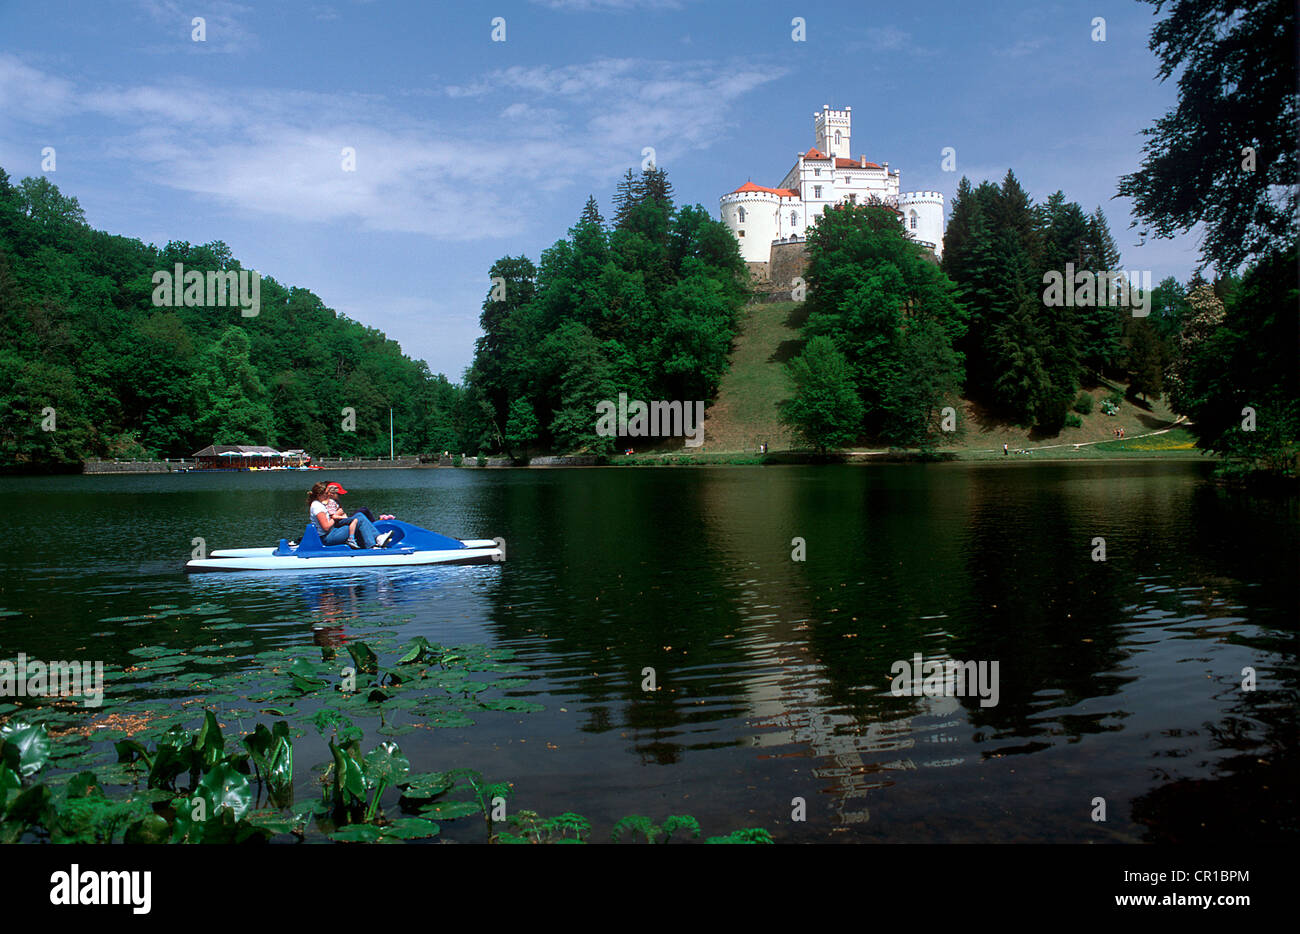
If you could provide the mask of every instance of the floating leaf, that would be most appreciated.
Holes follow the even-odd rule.
[[[544,705],[534,702],[516,698],[505,698],[501,699],[483,701],[481,705],[484,709],[506,711],[536,712],[544,710]]]
[[[386,836],[390,836],[405,840],[432,837],[440,834],[440,826],[435,822],[421,818],[399,818],[382,827],[382,833]]]
[[[382,835],[381,830],[373,825],[365,824],[353,824],[338,829],[328,834],[331,839],[338,842],[357,843],[370,843],[377,842]]]
[[[142,646],[128,650],[128,654],[143,658],[152,658],[166,656],[174,653],[174,650],[168,647],[160,646]]]
[[[450,789],[454,783],[454,778],[447,773],[434,772],[436,773],[421,773],[408,776],[402,796],[413,799],[430,799],[439,795]]]
[[[324,679],[318,676],[316,666],[303,659],[295,659],[290,666],[290,675],[297,690],[304,694],[314,692],[326,683]]]
[[[384,736],[403,736],[413,732],[418,728],[409,724],[389,724],[378,727],[375,732]]]
[[[420,810],[421,815],[428,818],[438,820],[453,820],[462,817],[481,813],[481,807],[477,802],[465,801],[454,801],[428,805]]]

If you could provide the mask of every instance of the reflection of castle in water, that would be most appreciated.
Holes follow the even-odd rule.
[[[916,716],[864,722],[850,715],[826,710],[816,683],[821,681],[811,664],[804,666],[781,665],[781,674],[767,684],[754,684],[749,692],[756,727],[764,731],[754,736],[753,744],[761,750],[800,744],[825,764],[811,768],[812,775],[829,783],[824,792],[836,796],[835,810],[844,824],[866,823],[870,816],[866,801],[869,792],[894,784],[888,773],[918,769],[917,763],[907,752],[915,749],[919,732],[935,733],[935,741],[943,741],[941,730],[962,725],[951,716],[961,708],[956,697],[916,698],[925,708],[916,715],[936,718],[940,722],[922,727],[915,723]],[[925,761],[926,766],[956,765],[961,759]],[[803,753],[784,753],[777,757],[799,756]],[[761,753],[760,758],[771,758],[773,754]]]
[[[755,662],[766,662],[774,672],[744,681],[750,725],[756,729],[750,741],[762,758],[811,758],[817,761],[810,773],[825,784],[820,791],[835,797],[833,808],[842,824],[862,824],[869,820],[868,794],[894,784],[890,774],[926,767],[945,767],[960,764],[963,759],[915,756],[916,746],[954,742],[948,731],[966,726],[959,699],[952,697],[908,697],[909,716],[889,717],[875,704],[877,720],[830,708],[835,702],[827,698],[827,667],[811,654],[808,631],[816,622],[815,609],[802,599],[805,589],[771,580],[765,595],[763,581],[751,578],[740,595],[748,622],[766,627],[762,644],[754,644]],[[701,495],[709,501],[708,535],[737,555],[752,551],[753,542],[777,536],[798,506],[772,494],[796,493],[794,484],[767,488],[761,498],[750,496],[743,483],[704,482]],[[889,690],[884,680],[871,689]],[[889,667],[886,663],[880,674],[883,680]],[[790,751],[789,747],[805,747],[804,751]]]

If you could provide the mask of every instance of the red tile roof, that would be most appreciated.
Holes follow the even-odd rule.
[[[829,157],[823,154],[814,147],[808,150],[804,155],[804,159],[814,159],[818,160],[823,159],[828,159]]]
[[[857,160],[840,158],[836,158],[835,162],[836,168],[869,168],[878,169],[882,167],[874,162],[869,161],[864,164]]]
[[[798,192],[790,189],[782,189],[759,186],[751,182],[746,182],[732,193],[737,193],[757,191],[772,193],[776,194],[782,197],[790,197],[795,198],[799,197]]]

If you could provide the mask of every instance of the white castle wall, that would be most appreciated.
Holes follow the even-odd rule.
[[[897,205],[902,214],[903,227],[913,239],[931,244],[936,256],[942,258],[944,227],[943,213],[944,197],[942,193],[934,191],[919,191],[899,194],[897,201]]]
[[[721,198],[722,219],[737,237],[742,255],[746,262],[769,262],[771,242],[779,236],[779,221],[780,201],[788,200],[767,192],[744,192],[725,195]]]

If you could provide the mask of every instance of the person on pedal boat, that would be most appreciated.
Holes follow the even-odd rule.
[[[339,513],[346,514],[335,497],[349,492],[336,482],[328,482],[328,497],[325,504],[332,515]],[[377,520],[368,508],[361,507],[356,510],[356,514],[364,516],[373,523]],[[379,516],[379,520],[395,519],[394,515],[384,514]]]
[[[334,545],[346,543],[353,548],[384,548],[392,536],[391,531],[379,535],[369,519],[360,515],[349,517],[338,508],[332,514],[328,505],[329,487],[325,482],[318,482],[312,487],[308,497],[310,520],[315,523],[323,544]]]

